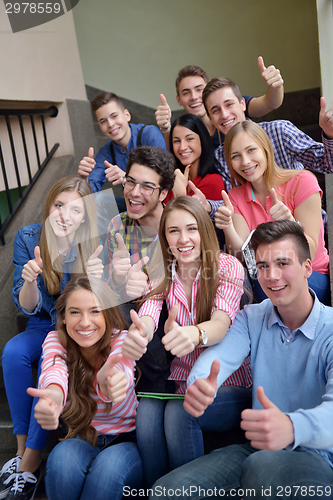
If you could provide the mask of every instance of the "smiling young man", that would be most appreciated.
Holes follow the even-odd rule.
[[[223,141],[223,136],[211,121],[203,104],[202,95],[204,89],[209,80],[207,74],[202,68],[192,65],[188,65],[181,69],[178,74],[175,84],[177,93],[176,98],[179,105],[183,107],[186,113],[197,115],[202,119],[208,130],[212,140],[215,150]],[[244,96],[247,116],[254,118],[260,117],[277,108],[282,104],[284,95],[283,80],[281,76],[280,71],[273,66],[266,68],[262,56],[258,57],[258,65],[262,77],[267,84],[268,88],[265,94],[259,97]],[[157,108],[155,114],[157,124],[164,136],[167,145],[169,143],[169,134],[171,126],[171,111],[166,99],[163,94],[160,95],[161,103]]]
[[[269,137],[272,143],[276,162],[281,168],[294,169],[301,169],[306,168],[315,172],[328,173],[333,172],[333,110],[326,110],[326,99],[322,97],[320,103],[321,107],[319,117],[319,124],[323,132],[323,143],[316,142],[288,121],[284,120],[277,120],[259,123]],[[245,112],[246,104],[237,85],[232,80],[225,78],[213,78],[206,86],[203,92],[203,102],[208,115],[213,125],[224,135],[237,123],[246,120]],[[214,152],[217,160],[217,167],[225,183],[226,191],[231,189],[230,175],[224,152],[224,143]],[[213,208],[219,205],[219,202],[212,202]]]
[[[333,309],[320,303],[308,286],[308,278],[311,274],[311,263],[309,247],[301,227],[297,223],[289,221],[276,221],[260,224],[251,239],[256,255],[259,282],[269,298],[262,303],[247,306],[238,313],[232,326],[222,342],[206,350],[196,362],[188,379],[188,391],[185,397],[184,408],[197,419],[213,401],[217,389],[250,353],[253,379],[253,407],[242,412],[241,426],[248,440],[246,444],[228,446],[180,467],[155,483],[151,498],[158,498],[158,491],[167,491],[167,498],[174,498],[173,491],[187,492],[182,497],[203,498],[213,495],[214,487],[217,492],[214,496],[230,496],[244,499],[249,493],[256,498],[333,498],[333,438],[332,427],[333,405]]]
[[[163,202],[174,183],[174,157],[170,153],[159,148],[147,146],[140,146],[129,152],[124,185],[124,195],[127,211],[113,218],[109,224],[107,237],[109,258],[111,263],[109,272],[110,284],[122,295],[122,302],[141,296],[147,281],[147,276],[141,271],[141,267],[148,262],[147,257],[151,258],[158,241],[158,231],[160,219],[163,211]]]

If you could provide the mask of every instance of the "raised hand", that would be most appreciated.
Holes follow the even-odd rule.
[[[188,182],[188,186],[193,193],[195,194],[191,195],[198,200],[203,206],[208,213],[210,213],[212,209],[210,204],[207,200],[205,195],[203,194],[201,190],[197,188],[193,182],[189,180]]]
[[[275,66],[272,65],[267,68],[265,67],[263,58],[260,55],[258,58],[258,65],[262,77],[267,84],[267,85],[271,86],[275,88],[278,88],[283,86],[284,82],[281,75],[280,70],[276,69]]]
[[[39,400],[35,406],[34,415],[37,421],[43,429],[50,430],[57,429],[59,424],[59,417],[63,408],[63,392],[59,386],[56,387],[52,385],[45,389],[28,388],[27,392],[30,396],[39,398]]]
[[[217,388],[217,378],[220,368],[220,362],[216,359],[212,364],[210,374],[207,378],[202,378],[196,379],[194,383],[189,387],[185,396],[183,405],[185,410],[190,414],[196,418],[201,416],[209,405],[213,403]]]
[[[295,220],[289,208],[281,201],[279,201],[276,192],[274,188],[271,188],[270,193],[270,194],[272,205],[269,211],[270,214],[274,220],[286,220],[295,221]]]
[[[158,127],[163,134],[167,134],[170,132],[171,126],[171,110],[164,95],[160,93],[160,99],[162,104],[157,107],[155,114],[156,122]]]
[[[112,164],[105,160],[103,164],[107,167],[105,171],[106,179],[114,185],[118,185],[123,183],[125,172],[120,168],[116,165],[112,165]]]
[[[90,147],[88,151],[88,156],[83,158],[80,162],[78,169],[78,175],[87,178],[95,166],[97,164],[96,163],[94,159],[94,148]]]
[[[120,233],[116,233],[115,237],[118,244],[118,249],[114,253],[112,259],[113,272],[112,276],[115,283],[119,285],[125,282],[127,278],[128,273],[131,268],[131,263],[130,254],[128,250]]]
[[[175,320],[178,312],[178,303],[172,307],[164,327],[165,334],[162,339],[165,349],[177,357],[181,357],[193,351],[197,343],[198,329],[194,326],[181,327]]]
[[[325,97],[321,97],[320,102],[319,124],[323,131],[329,139],[333,139],[333,110],[332,108],[326,111],[326,101]]]
[[[145,324],[134,310],[130,310],[130,315],[132,323],[124,340],[122,347],[122,352],[124,356],[131,359],[138,360],[144,355],[147,350],[148,340],[148,330]]]
[[[37,279],[38,275],[42,273],[43,267],[43,262],[40,256],[40,248],[41,247],[37,246],[34,249],[34,259],[30,260],[23,266],[22,275],[22,279],[28,282],[29,283],[31,283]]]
[[[222,190],[221,195],[222,193],[222,198],[225,204],[218,207],[218,208],[215,214],[215,224],[217,228],[224,230],[230,227],[232,223],[232,217],[234,213],[234,209],[232,204],[226,191]]]
[[[123,370],[116,368],[116,365],[123,359],[123,355],[119,353],[108,360],[97,373],[97,381],[99,385],[101,391],[108,399],[114,403],[120,403],[126,398],[128,383],[126,376]]]
[[[269,398],[266,396],[262,387],[257,387],[257,396],[258,400],[264,408],[260,410],[247,409],[242,412],[241,428],[246,431],[245,434],[246,438],[250,440],[253,447],[259,449],[264,449],[273,451],[283,449],[290,444],[294,442],[294,431],[292,422],[288,416],[279,410],[279,408],[271,402]]]
[[[175,172],[175,178],[174,185],[172,191],[175,197],[186,195],[187,195],[187,187],[189,178],[189,174],[191,165],[186,165],[185,169],[183,174],[180,169],[176,169]]]
[[[142,267],[146,265],[149,260],[149,256],[146,256],[138,261],[138,262],[131,267],[127,275],[126,290],[127,295],[133,299],[140,297],[144,294],[143,293],[147,286],[148,278],[146,274],[142,271]]]
[[[101,278],[103,274],[104,266],[101,259],[100,260],[99,256],[103,250],[103,245],[99,245],[95,251],[89,258],[86,264],[86,269],[88,276],[94,276],[98,278]]]

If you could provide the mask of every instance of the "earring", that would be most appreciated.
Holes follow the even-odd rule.
[[[81,222],[81,224],[85,222],[85,220],[84,218]]]

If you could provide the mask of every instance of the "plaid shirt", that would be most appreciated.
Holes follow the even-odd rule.
[[[113,284],[112,279],[113,266],[112,265],[112,258],[114,253],[118,248],[118,244],[115,236],[117,232],[122,236],[125,245],[130,253],[132,265],[138,262],[139,260],[148,255],[150,258],[150,262],[154,253],[159,247],[158,232],[151,237],[148,237],[143,233],[141,228],[137,221],[129,217],[125,211],[112,219],[109,225],[107,237],[109,263],[109,283],[111,287],[116,293],[118,297],[124,298],[126,283],[118,288]],[[145,267],[142,269],[146,271]]]
[[[262,122],[258,124],[264,129],[271,141],[273,146],[275,161],[279,167],[289,169],[296,169],[300,170],[306,168],[314,172],[329,173],[333,173],[333,140],[326,139],[323,135],[323,143],[319,143],[315,141],[300,130],[290,122],[285,120],[277,120],[269,122]],[[227,192],[231,189],[231,180],[228,166],[225,157],[223,143],[215,152],[216,161],[216,166],[224,181]],[[217,209],[223,202],[219,201],[209,200],[212,207],[211,218],[213,219]]]

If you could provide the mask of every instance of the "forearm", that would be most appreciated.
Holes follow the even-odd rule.
[[[37,282],[36,280],[30,283],[25,281],[19,294],[19,302],[21,306],[25,310],[30,313],[35,309],[37,305],[39,300],[39,296]]]
[[[156,329],[154,319],[149,316],[141,316],[140,319],[144,325],[146,329],[147,335],[146,337],[149,343],[153,338],[153,337],[155,329]]]
[[[226,245],[228,253],[242,260],[242,256],[241,249],[245,239],[241,238],[237,232],[233,225],[232,225],[228,228],[224,229],[225,238],[226,242]]]
[[[265,115],[271,111],[276,109],[280,107],[283,101],[284,95],[284,88],[283,86],[276,88],[270,86],[267,90],[266,94],[259,97],[253,98],[250,102],[248,106],[248,113],[251,118],[257,118],[261,117]]]
[[[206,345],[208,346],[212,346],[221,342],[225,336],[230,326],[231,321],[227,314],[222,311],[218,311],[219,315],[219,319],[211,320],[196,325],[207,332],[208,341]],[[199,342],[199,333],[197,330],[196,334]]]

